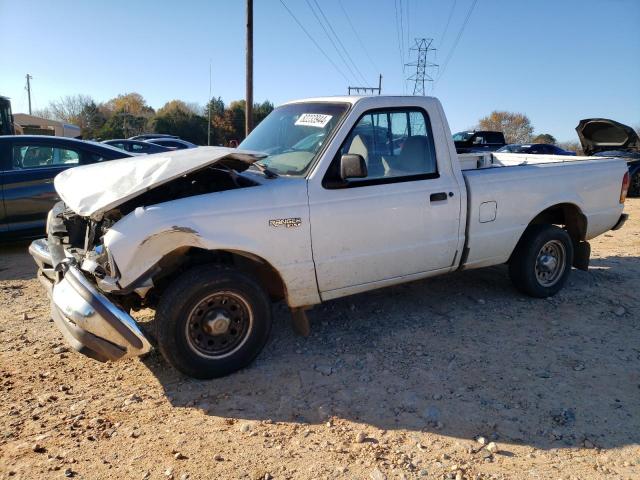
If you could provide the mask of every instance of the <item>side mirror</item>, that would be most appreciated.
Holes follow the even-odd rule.
[[[340,176],[343,181],[351,178],[365,178],[368,174],[366,162],[362,156],[358,154],[345,154],[341,156],[340,163]]]

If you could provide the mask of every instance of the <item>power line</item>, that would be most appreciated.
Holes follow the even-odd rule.
[[[337,0],[350,26],[360,45],[371,64],[376,72],[380,70],[379,69],[368,52],[368,51],[364,43],[360,37],[351,20],[348,14],[343,5],[341,0]]]
[[[344,78],[347,83],[349,83],[349,80],[346,76],[338,67],[326,53],[322,48],[304,27],[302,24],[293,13],[287,6],[284,1],[285,0],[280,0],[280,2],[294,20],[307,36],[323,55],[327,59],[340,75]]]
[[[369,83],[359,69],[357,65],[353,60],[337,34],[321,8],[317,0],[313,0],[313,1],[324,20],[329,27],[335,38],[338,42],[347,57],[351,63],[365,85],[369,86]]]
[[[336,44],[321,20],[320,19],[315,10],[311,4],[309,0],[305,0],[309,8],[312,12],[316,20],[321,27],[324,32],[326,37],[328,38],[338,55],[341,59],[343,63],[352,76],[357,82],[357,77],[351,68],[338,48]]]
[[[453,0],[452,6],[450,10],[446,24],[442,34],[441,34],[440,38],[439,47],[441,48],[442,46],[452,18],[457,2],[457,0]]]
[[[404,4],[408,7],[406,8],[407,12],[407,48],[411,48],[411,41],[409,40],[410,36],[411,24],[411,17],[409,14],[409,5],[411,2],[411,0],[406,0],[406,4]]]
[[[405,65],[403,49],[402,45],[403,43],[403,39],[399,29],[398,6],[398,0],[394,0],[395,16],[395,20],[396,20],[395,24],[398,44],[400,58],[402,70],[403,74],[405,70]],[[403,92],[405,87],[403,82]]]
[[[399,4],[400,25],[400,37],[402,41],[403,48],[402,48],[404,53],[405,48],[406,48],[408,48],[408,43],[405,47],[404,42],[404,24],[403,20],[404,16],[404,11],[402,3],[402,0],[398,0]]]
[[[463,23],[460,29],[453,45],[443,64],[443,67],[439,74],[434,83],[434,89],[441,77],[443,76],[447,66],[452,57],[459,42],[466,26],[476,5],[478,0],[474,0],[470,7]]]

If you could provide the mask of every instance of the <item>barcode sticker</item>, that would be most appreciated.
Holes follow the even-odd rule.
[[[295,125],[309,126],[313,127],[324,128],[331,119],[332,115],[321,114],[313,113],[304,113],[296,120]]]

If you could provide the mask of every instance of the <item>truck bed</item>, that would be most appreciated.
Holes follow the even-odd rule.
[[[627,168],[625,162],[617,159],[585,157],[487,153],[462,155],[463,175],[467,188],[467,247],[464,268],[477,268],[507,261],[523,231],[537,213],[558,205],[568,205],[572,208],[579,208],[587,220],[586,240],[601,234],[611,228],[617,220],[622,209],[619,199],[621,182]],[[474,157],[476,165],[473,169]]]

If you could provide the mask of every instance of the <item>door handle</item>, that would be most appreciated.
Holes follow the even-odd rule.
[[[439,193],[434,193],[430,194],[430,200],[431,202],[438,201],[443,201],[447,199],[447,193],[445,192],[437,192]]]

